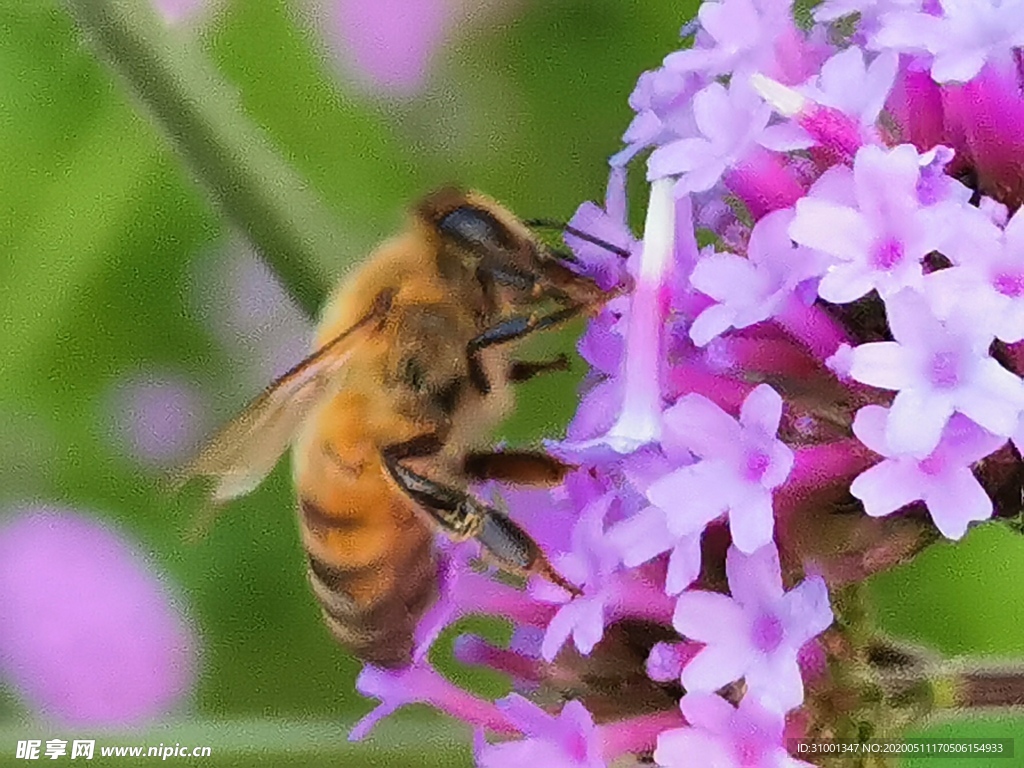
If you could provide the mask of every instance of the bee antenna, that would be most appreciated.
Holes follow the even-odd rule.
[[[564,233],[569,234],[602,248],[623,258],[628,258],[630,254],[629,250],[615,245],[563,222],[550,219],[533,219],[525,221],[526,225],[534,228],[547,229],[559,229]]]

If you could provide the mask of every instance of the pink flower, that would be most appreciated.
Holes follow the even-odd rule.
[[[769,385],[760,385],[745,399],[738,422],[709,400],[699,395],[686,395],[665,413],[665,421],[675,440],[703,460],[678,469],[653,483],[647,490],[649,501],[669,514],[669,526],[678,537],[701,532],[707,523],[724,513],[728,514],[733,541],[742,551],[751,553],[771,541],[774,525],[772,490],[782,484],[793,466],[793,451],[775,437],[782,414],[782,399]]]
[[[887,410],[880,406],[867,406],[858,412],[853,427],[855,434],[865,445],[886,458],[857,477],[851,485],[851,493],[863,502],[868,514],[875,517],[887,515],[914,501],[923,500],[937,527],[947,538],[960,539],[970,522],[990,518],[994,505],[971,471],[971,466],[1006,443],[1006,438],[991,434],[960,414],[956,414],[950,419],[936,448],[924,459],[891,451],[886,440]]]
[[[748,694],[766,709],[782,714],[800,705],[804,697],[803,682],[798,657],[802,647],[831,624],[833,620],[826,584],[820,576],[811,576],[788,593],[783,590],[777,548],[772,543],[747,556],[734,547],[729,549],[726,564],[731,596],[695,590],[683,593],[678,599],[673,625],[684,637],[707,644],[682,671],[682,683],[688,691],[712,692],[742,677],[747,682]]]
[[[796,216],[789,229],[790,236],[798,243],[828,254],[836,261],[820,283],[819,294],[826,301],[841,303],[853,301],[876,289],[884,297],[905,287],[920,288],[923,280],[921,261],[926,255],[942,246],[946,235],[956,224],[955,214],[920,203],[917,191],[920,175],[918,152],[908,144],[890,150],[868,145],[858,150],[852,170],[839,167],[824,175],[796,206]]]
[[[660,736],[654,757],[658,764],[667,768],[810,768],[810,764],[792,758],[787,752],[783,742],[784,726],[783,716],[765,709],[749,696],[745,697],[736,708],[717,695],[704,693],[687,693],[680,702],[680,707],[691,727],[664,731]]]
[[[886,440],[890,451],[923,457],[932,452],[938,444],[943,430],[953,413],[960,412],[991,432],[1006,437],[1013,433],[1024,404],[1024,382],[989,356],[988,351],[992,338],[974,322],[973,313],[966,311],[941,322],[932,315],[924,296],[907,290],[886,302],[889,324],[896,341],[864,344],[852,350],[851,377],[866,384],[897,391],[886,426]]]

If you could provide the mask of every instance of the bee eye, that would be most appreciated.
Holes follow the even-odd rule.
[[[437,227],[443,233],[452,237],[463,244],[488,250],[499,249],[511,249],[512,239],[506,228],[502,225],[490,214],[478,208],[463,206],[451,211],[438,220]]]

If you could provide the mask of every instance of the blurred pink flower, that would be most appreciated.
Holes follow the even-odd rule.
[[[400,96],[411,96],[421,90],[430,71],[434,56],[443,42],[448,30],[453,2],[447,0],[332,0],[326,10],[326,31],[339,59],[350,74],[373,90],[379,90]]]
[[[38,505],[17,510],[0,525],[0,678],[14,687],[29,707],[40,715],[70,725],[123,726],[143,722],[166,713],[188,692],[195,678],[197,641],[189,625],[176,608],[168,588],[141,559],[126,540],[106,526],[75,511],[60,507]]]
[[[107,405],[114,439],[122,445],[126,453],[140,463],[154,467],[165,467],[182,460],[194,446],[201,433],[204,407],[200,393],[183,378],[174,375],[164,376],[149,372],[117,382]]]
[[[333,55],[350,78],[375,95],[408,98],[416,96],[423,90],[429,78],[439,51],[457,28],[465,24],[494,23],[500,14],[519,4],[517,0],[345,0],[315,0],[318,25]]]

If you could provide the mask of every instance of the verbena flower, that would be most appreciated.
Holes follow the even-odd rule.
[[[747,697],[753,697],[765,708],[783,714],[803,702],[803,685],[798,656],[800,649],[833,622],[825,581],[819,576],[811,577],[789,592],[783,590],[778,554],[774,545],[769,544],[747,556],[735,548],[730,548],[726,562],[731,598],[718,593],[690,590],[679,596],[672,625],[684,636],[707,645],[682,670],[682,682],[686,690],[711,693],[742,677],[747,683]]]
[[[786,739],[826,733],[841,739],[896,732],[927,710],[927,703],[885,698],[891,687],[871,660],[872,627],[862,607],[835,598],[835,590],[912,557],[938,535],[959,539],[974,522],[1014,515],[1021,491],[1019,450],[1024,446],[1024,174],[1024,115],[1021,0],[921,3],[916,0],[825,0],[808,29],[797,24],[788,0],[708,1],[683,34],[693,43],[640,77],[629,101],[635,114],[611,163],[605,205],[581,205],[571,225],[614,244],[609,250],[569,233],[576,269],[617,294],[589,324],[578,346],[590,368],[566,440],[548,442],[548,449],[576,466],[559,488],[505,492],[510,513],[534,535],[558,569],[583,590],[578,598],[536,577],[524,586],[493,582],[471,566],[474,548],[446,546],[441,596],[420,625],[417,661],[408,671],[365,671],[360,688],[384,700],[384,713],[414,697],[474,725],[478,764],[606,765],[626,754],[651,757],[663,766],[799,767]],[[470,635],[455,640],[455,658],[509,674],[516,693],[496,705],[470,696],[430,669],[427,652],[441,628],[459,616],[481,612],[504,617],[513,627],[507,648]],[[642,239],[627,228],[626,174],[644,153],[650,190]]]
[[[750,697],[745,697],[736,708],[717,695],[711,694],[690,693],[683,697],[680,707],[691,727],[664,731],[660,736],[654,756],[658,764],[670,768],[698,768],[704,766],[714,766],[718,768],[799,768],[811,764],[792,758],[787,752],[783,741],[784,723],[781,715],[764,709]]]
[[[165,583],[142,560],[132,546],[110,528],[75,511],[59,507],[33,506],[15,510],[0,519],[0,680],[10,684],[36,714],[61,723],[82,726],[124,726],[138,724],[168,713],[189,691],[196,675],[197,639],[178,609]]]

